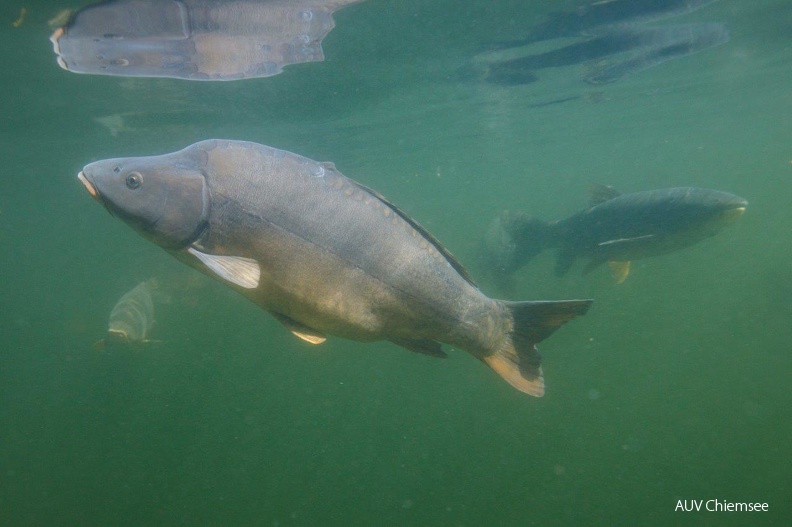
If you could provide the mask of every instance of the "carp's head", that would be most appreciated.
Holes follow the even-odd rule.
[[[688,227],[691,233],[699,233],[702,237],[714,235],[723,228],[737,221],[745,211],[748,204],[747,200],[731,193],[715,190],[695,188],[678,189],[672,203],[673,209],[678,210],[681,217],[688,223]]]
[[[79,179],[93,197],[103,204],[112,215],[117,216],[149,240],[167,249],[177,249],[187,246],[195,240],[206,227],[210,208],[210,196],[205,176],[202,170],[203,163],[199,152],[189,147],[179,152],[158,156],[121,158],[98,161],[87,165],[78,175]]]

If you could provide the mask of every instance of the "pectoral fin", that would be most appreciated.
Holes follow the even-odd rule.
[[[630,271],[630,261],[609,261],[608,264],[610,268],[614,281],[618,284],[623,283],[627,277]]]
[[[318,331],[305,326],[287,316],[273,313],[273,316],[290,331],[296,336],[303,340],[312,344],[320,344],[326,341],[326,336]]]
[[[439,358],[447,358],[447,354],[442,349],[440,343],[427,339],[395,339],[390,341],[395,344],[411,351]]]
[[[233,256],[213,255],[200,252],[191,246],[187,251],[197,258],[212,271],[225,280],[244,288],[251,289],[258,287],[260,276],[260,268],[258,263],[254,260],[249,258]]]
[[[655,236],[652,234],[645,235],[631,238],[623,238],[610,240],[598,243],[598,246],[602,247],[615,246],[626,246],[638,244],[644,241],[647,241]]]

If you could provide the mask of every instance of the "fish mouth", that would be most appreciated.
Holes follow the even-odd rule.
[[[729,223],[735,222],[738,218],[742,216],[746,209],[746,206],[733,207],[735,208],[728,209],[722,212],[722,218]]]
[[[59,39],[65,32],[63,27],[58,27],[52,34],[49,38],[50,41],[53,45],[53,49],[56,55],[61,55],[60,50]]]
[[[84,172],[80,171],[77,176],[79,181],[83,184],[93,199],[94,199],[102,204],[102,200],[96,188],[93,183],[91,183],[85,175]]]
[[[55,30],[49,39],[53,46],[53,50],[56,56],[56,60],[59,66],[63,69],[68,71],[69,70],[68,66],[62,56],[59,40],[65,33],[64,27],[60,27]]]
[[[126,331],[118,329],[114,329],[112,328],[107,330],[109,335],[119,339],[127,340],[130,338],[129,337]]]

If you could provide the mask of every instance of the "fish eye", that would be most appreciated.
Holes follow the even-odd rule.
[[[138,189],[141,185],[143,181],[143,175],[137,172],[132,172],[127,175],[125,181],[128,188],[133,190]]]

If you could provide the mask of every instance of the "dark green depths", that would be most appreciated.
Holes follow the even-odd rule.
[[[426,230],[381,195],[343,176],[331,163],[319,163],[295,154],[248,142],[208,139],[168,155],[105,160],[89,164],[78,176],[89,192],[114,214],[180,260],[224,282],[266,310],[300,338],[318,345],[330,334],[361,341],[387,340],[410,350],[444,358],[440,342],[462,348],[483,361],[519,390],[538,397],[545,393],[539,355],[535,346],[567,321],[588,311],[591,300],[552,302],[512,302],[490,299],[480,292],[454,257]]]

